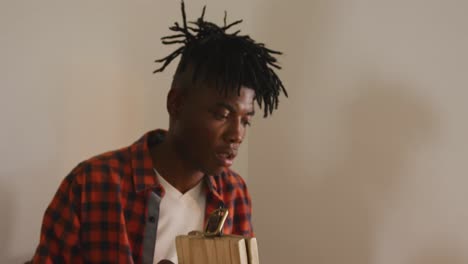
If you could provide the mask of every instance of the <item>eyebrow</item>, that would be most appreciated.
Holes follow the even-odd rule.
[[[236,109],[231,105],[226,103],[221,102],[216,104],[217,107],[222,107],[227,109],[231,112],[237,113]],[[247,115],[252,116],[256,115],[255,114],[255,110],[253,110],[249,112],[248,111]]]

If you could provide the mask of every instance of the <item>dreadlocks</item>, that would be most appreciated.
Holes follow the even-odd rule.
[[[261,109],[264,104],[264,118],[273,112],[278,106],[278,98],[281,92],[288,96],[283,84],[272,68],[281,69],[274,56],[283,53],[266,48],[263,43],[257,43],[247,35],[239,36],[240,29],[232,34],[225,31],[242,22],[240,19],[227,25],[227,13],[224,14],[224,25],[220,27],[213,23],[204,20],[206,6],[204,7],[200,18],[193,22],[187,22],[184,1],[182,0],[181,5],[183,24],[176,23],[169,29],[177,34],[161,38],[164,45],[179,44],[183,45],[164,58],[154,61],[163,65],[153,73],[161,72],[176,58],[180,55],[182,56],[176,71],[176,76],[185,71],[188,65],[193,68],[192,81],[214,81],[217,90],[225,94],[236,91],[240,93],[241,86],[245,86],[255,90],[256,100]]]

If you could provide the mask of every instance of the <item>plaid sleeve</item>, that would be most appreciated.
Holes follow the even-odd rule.
[[[33,263],[81,263],[83,262],[80,256],[79,238],[80,222],[79,216],[80,206],[81,188],[77,182],[77,178],[80,173],[79,165],[63,180],[51,202],[45,212],[42,224],[39,244],[37,248],[33,259]]]
[[[233,233],[245,236],[252,237],[254,236],[253,228],[251,219],[252,215],[252,206],[251,197],[248,190],[247,186],[243,178],[237,174],[231,171],[231,175],[228,178],[228,183],[225,185],[227,193],[231,192],[232,194],[231,206],[233,218]]]
[[[242,178],[240,178],[241,183],[242,195],[238,198],[236,199],[241,200],[243,200],[236,203],[237,207],[236,209],[235,207],[236,213],[237,211],[236,216],[242,216],[243,220],[244,221],[240,221],[242,227],[240,229],[244,230],[243,231],[243,235],[246,236],[250,237],[254,237],[253,227],[252,222],[252,204],[251,197],[250,195],[246,184]]]

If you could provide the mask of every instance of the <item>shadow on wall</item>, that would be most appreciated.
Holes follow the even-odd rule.
[[[309,250],[314,251],[313,263],[334,264],[342,263],[353,264],[371,264],[373,258],[377,225],[381,212],[387,208],[386,202],[392,198],[406,172],[405,168],[408,160],[417,148],[431,140],[436,134],[438,122],[431,106],[420,97],[411,93],[411,89],[399,83],[370,81],[356,87],[356,98],[342,110],[343,135],[345,139],[346,146],[341,158],[328,165],[328,172],[322,182],[313,187],[314,191],[310,198],[314,219],[310,222],[314,238]],[[311,193],[311,189],[302,191]]]
[[[3,214],[0,218],[0,232],[1,236],[0,243],[0,262],[11,263],[10,252],[9,254],[10,246],[14,234],[12,234],[13,228],[13,221],[14,211],[12,197],[13,197],[9,190],[6,188],[7,184],[3,183],[0,186],[0,212]]]
[[[306,188],[308,184],[296,179],[300,172],[294,168],[300,161],[295,160],[297,150],[292,143],[292,139],[300,139],[304,133],[301,122],[304,115],[309,116],[309,112],[316,113],[313,109],[307,108],[304,104],[314,105],[314,96],[308,97],[296,89],[310,87],[311,94],[315,95],[314,83],[307,83],[306,78],[315,79],[321,72],[316,70],[320,65],[317,58],[321,56],[322,46],[326,46],[326,35],[332,31],[334,14],[330,14],[332,1],[299,1],[269,0],[267,1],[255,1],[254,18],[257,31],[254,35],[255,39],[266,43],[267,47],[285,52],[278,60],[284,68],[279,74],[290,94],[289,98],[280,98],[279,110],[265,122],[258,122],[249,137],[249,161],[252,156],[255,163],[249,162],[249,185],[254,203],[253,219],[256,233],[259,239],[259,252],[262,263],[314,263],[310,255],[316,253],[307,241],[314,235],[311,229],[308,209],[310,197],[308,193],[302,193],[297,188]],[[292,124],[292,119],[296,120],[293,127]],[[297,142],[302,145],[307,142]]]
[[[264,169],[251,163],[251,188],[254,198],[255,214],[260,215],[261,225],[255,222],[260,248],[261,259],[267,263],[362,264],[374,263],[376,233],[382,212],[388,208],[387,202],[395,198],[407,172],[407,167],[420,147],[431,143],[438,135],[440,122],[434,107],[420,95],[415,93],[411,84],[396,81],[393,77],[369,75],[351,88],[354,99],[338,112],[338,133],[332,133],[329,139],[331,152],[323,154],[313,149],[319,140],[314,134],[315,130],[322,132],[328,128],[314,127],[315,119],[322,118],[327,106],[322,101],[320,94],[332,94],[325,89],[334,89],[340,93],[340,87],[326,87],[331,81],[318,75],[334,73],[321,71],[321,65],[327,61],[326,55],[332,55],[326,45],[331,44],[328,31],[333,32],[334,19],[339,19],[333,11],[332,1],[303,1],[292,4],[286,1],[269,0],[267,9],[258,9],[258,17],[267,24],[260,29],[267,31],[268,43],[274,43],[273,48],[287,47],[281,60],[285,67],[281,74],[291,95],[280,108],[273,118],[285,121],[286,128],[275,129],[273,125],[265,125],[265,130],[273,134],[265,141],[259,134],[252,134],[251,142],[255,144],[263,143],[272,150],[274,157],[266,158],[254,151],[255,157],[262,165],[267,164],[272,167]],[[424,252],[413,264],[435,264],[437,260],[457,264],[458,258],[438,258]],[[265,170],[273,174],[260,176]],[[337,143],[333,142],[335,134],[339,137]],[[319,164],[322,157],[328,164]],[[334,116],[330,116],[329,122],[335,122]],[[330,158],[321,156],[326,154],[334,155]]]
[[[338,120],[330,116],[330,120],[337,120],[341,145],[333,145],[329,147],[337,149],[326,164],[320,164],[311,157],[297,157],[295,162],[290,161],[287,168],[270,178],[268,184],[281,194],[259,196],[260,206],[275,205],[275,210],[267,209],[265,218],[270,217],[259,229],[265,243],[261,244],[262,259],[269,263],[362,264],[374,264],[376,230],[381,219],[382,212],[388,208],[388,202],[395,198],[400,184],[406,175],[408,163],[421,147],[429,143],[437,137],[439,123],[438,118],[432,106],[420,96],[411,92],[412,88],[402,82],[371,80],[357,84],[353,89],[354,100],[344,106],[338,114]],[[280,149],[288,155],[296,153],[292,144],[283,144]],[[308,142],[303,142],[306,154],[313,145]],[[309,124],[306,133],[313,133],[314,127]],[[273,217],[280,211],[283,217]],[[314,169],[306,169],[321,166],[320,170]],[[278,195],[282,200],[274,201]],[[271,185],[270,180],[279,182]],[[293,224],[289,226],[286,220]]]
[[[410,264],[464,264],[468,263],[468,258],[466,254],[466,250],[463,250],[455,245],[451,243],[438,243],[438,244],[425,248],[421,253],[420,251],[420,256],[415,257],[412,261],[408,262]]]
[[[13,241],[16,235],[13,231],[16,230],[15,225],[15,221],[14,216],[18,215],[17,214],[16,205],[14,198],[15,194],[5,187],[10,186],[2,182],[0,185],[0,210],[1,214],[0,221],[0,263],[23,263],[30,259],[33,253],[26,255],[21,256],[19,255],[14,255],[14,252],[12,252],[12,247]]]

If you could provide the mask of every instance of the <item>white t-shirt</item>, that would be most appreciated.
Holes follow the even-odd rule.
[[[155,264],[164,259],[169,260],[176,264],[178,263],[175,242],[176,235],[185,235],[189,232],[195,230],[203,230],[204,218],[206,202],[206,194],[204,189],[203,180],[190,190],[183,194],[169,183],[155,171],[158,179],[165,191],[165,194],[161,201],[160,207],[156,243],[155,247],[154,262]]]

